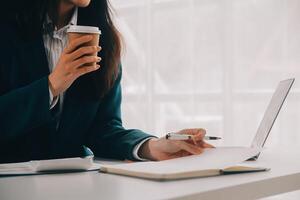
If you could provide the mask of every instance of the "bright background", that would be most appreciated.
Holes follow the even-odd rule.
[[[279,148],[300,147],[300,141],[300,38],[300,0],[294,0],[125,0],[111,0],[113,6],[117,12],[116,22],[125,40],[126,48],[123,58],[123,102],[122,109],[124,126],[128,128],[138,128],[158,136],[161,136],[170,131],[174,131],[188,127],[201,127],[206,128],[209,134],[224,137],[217,145],[249,145],[255,133],[262,116],[279,81],[286,78],[295,77],[296,82],[280,114],[267,143],[267,147]]]
[[[123,58],[123,120],[126,128],[138,128],[161,137],[168,131],[173,131],[188,127],[201,127],[206,128],[209,134],[224,137],[222,144],[231,145],[249,145],[273,93],[279,81],[291,77],[300,78],[300,0],[144,0],[111,0],[112,4],[117,12],[116,21],[126,43],[126,48]],[[300,145],[300,85],[297,80],[279,116],[268,142],[268,146],[289,145]]]

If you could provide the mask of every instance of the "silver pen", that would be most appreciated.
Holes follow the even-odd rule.
[[[184,134],[172,133],[168,133],[165,137],[167,138],[165,139],[174,140],[188,140],[193,139],[193,135]],[[202,139],[207,140],[217,140],[221,139],[221,137],[209,136],[204,136],[204,138]]]

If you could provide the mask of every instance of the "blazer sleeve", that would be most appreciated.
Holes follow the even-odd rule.
[[[120,68],[118,77],[109,93],[105,96],[100,105],[98,109],[96,117],[92,127],[91,133],[89,138],[89,142],[88,146],[90,146],[96,157],[106,157],[119,159],[123,159],[136,160],[133,155],[133,151],[135,146],[145,139],[153,136],[143,132],[139,130],[131,129],[130,130],[126,129],[122,126],[121,113],[121,88],[120,84],[122,72]]]
[[[0,89],[0,141],[7,141],[17,139],[20,135],[30,131],[33,128],[47,122],[52,118],[49,109],[48,77],[46,76],[40,79],[33,82],[23,87],[6,92],[4,91],[3,87],[4,83],[0,80],[1,85]]]

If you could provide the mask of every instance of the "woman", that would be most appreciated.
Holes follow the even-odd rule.
[[[46,159],[63,157],[84,156],[88,155],[91,149],[95,156],[121,159],[140,160],[146,159],[153,160],[162,160],[201,153],[203,149],[211,146],[203,141],[204,129],[187,129],[179,132],[183,134],[194,134],[193,141],[177,141],[154,137],[138,130],[127,130],[123,128],[120,114],[121,94],[120,82],[121,78],[120,54],[121,50],[120,37],[112,22],[107,0],[32,0],[19,2],[1,24],[2,28],[0,54],[1,58],[0,69],[0,162],[18,162],[39,159]],[[71,43],[67,41],[66,31],[69,25],[86,25],[99,27],[102,32],[100,46],[81,47],[82,44],[88,42],[91,38],[84,36]],[[93,62],[99,62],[93,66],[87,67],[80,66]],[[98,52],[98,56],[88,56],[94,52]]]

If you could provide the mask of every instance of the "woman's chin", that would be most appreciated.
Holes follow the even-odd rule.
[[[91,1],[92,0],[71,0],[71,1],[75,6],[80,7],[85,7],[89,6],[89,5]]]

